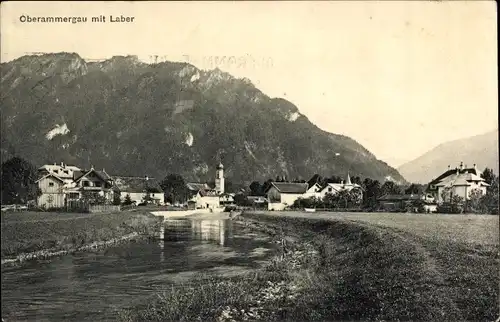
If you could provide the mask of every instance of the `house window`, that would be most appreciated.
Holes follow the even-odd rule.
[[[62,171],[66,174],[70,173],[67,171],[69,170],[67,170]]]
[[[60,171],[58,170],[54,170],[54,173],[58,173]]]
[[[332,188],[330,186],[328,189],[329,192],[332,192]]]
[[[84,187],[88,187],[90,185],[89,181],[84,181],[82,182]]]
[[[97,187],[101,187],[101,182],[95,182],[95,186]]]
[[[54,183],[53,182],[49,182],[49,185],[48,183],[49,187],[53,187],[54,185]]]

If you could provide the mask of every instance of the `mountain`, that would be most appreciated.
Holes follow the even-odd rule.
[[[291,178],[307,179],[315,173],[325,176],[347,174],[383,180],[388,177],[398,181],[404,181],[400,174],[351,138],[323,131],[310,122],[290,101],[266,96],[247,79],[237,79],[219,69],[205,71],[187,63],[165,62],[154,64],[143,63],[135,56],[117,56],[105,61],[86,61],[74,52],[24,56],[1,65],[1,147],[2,159],[16,154],[38,165],[60,161],[85,167],[105,168],[109,174],[164,177],[167,173],[179,173],[189,180],[210,180],[214,175],[215,165],[222,161],[225,166],[225,175],[233,182],[249,182],[253,180],[265,180],[281,175]]]
[[[465,162],[463,163],[471,168],[476,163],[479,170],[483,171],[485,167],[492,168],[494,172],[498,174],[499,168],[498,135],[498,129],[484,134],[462,139],[456,140],[441,144],[423,155],[412,161],[405,163],[397,169],[408,181],[418,183],[427,183],[447,170],[448,164],[453,168],[459,166],[460,162]]]

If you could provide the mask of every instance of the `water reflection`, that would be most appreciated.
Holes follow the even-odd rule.
[[[167,241],[183,241],[194,240],[212,242],[218,243],[221,246],[227,246],[229,240],[233,237],[232,226],[232,222],[229,220],[198,220],[176,219],[166,219],[163,226],[160,231],[160,239]]]
[[[46,261],[31,261],[22,266],[2,268],[1,296],[2,314],[6,321],[28,320],[33,321],[112,321],[119,320],[114,309],[134,306],[156,293],[170,289],[172,284],[189,282],[192,276],[201,272],[223,274],[228,276],[257,268],[269,257],[270,253],[261,250],[275,247],[264,235],[252,235],[241,226],[230,220],[187,220],[166,220],[159,234],[162,239],[154,242],[143,241],[123,244],[93,252],[78,252],[71,255],[56,257]]]

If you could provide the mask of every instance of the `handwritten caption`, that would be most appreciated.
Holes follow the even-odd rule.
[[[182,60],[203,69],[226,68],[271,68],[275,65],[272,57],[255,57],[249,54],[244,55],[234,56],[220,56],[206,55],[202,56],[184,55]],[[171,59],[166,55],[149,55],[149,62],[152,64],[157,64],[162,62],[175,60],[176,59]]]
[[[109,15],[102,15],[90,17],[78,16],[55,16],[37,17],[26,15],[21,15],[18,20],[22,23],[69,23],[73,24],[90,22],[95,23],[131,23],[135,22],[135,16],[127,16],[121,15],[117,16]]]

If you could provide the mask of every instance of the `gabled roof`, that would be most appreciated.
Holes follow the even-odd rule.
[[[306,183],[299,183],[277,182],[272,182],[270,186],[266,189],[266,193],[271,187],[275,187],[280,193],[287,193],[302,194],[308,191],[308,184]]]
[[[95,173],[97,177],[98,177],[103,181],[108,181],[112,179],[104,170],[100,171],[93,169],[89,169],[91,170],[87,170],[75,171],[73,177],[75,182],[77,182],[81,180],[84,177],[91,173]]]
[[[329,187],[330,187],[335,190],[338,191],[342,190],[342,188],[343,184],[337,183],[328,183],[319,191],[322,191],[328,188]]]
[[[143,177],[128,177],[114,176],[114,188],[122,192],[138,193],[147,192],[161,192],[162,190],[157,180],[153,178],[148,178],[147,180]]]
[[[485,180],[479,176],[473,173],[470,173],[466,172],[457,174],[455,171],[455,174],[450,175],[434,185],[437,187],[441,187],[464,186],[470,186],[473,184],[470,182],[482,182],[480,183],[486,185],[488,184],[484,182]]]
[[[310,189],[315,187],[319,189],[316,191],[320,191],[322,190],[322,186],[318,183],[314,183],[314,184],[309,186],[308,184],[308,188],[307,191],[311,190]]]
[[[48,177],[53,177],[58,180],[64,183],[65,181],[63,179],[52,173],[49,173],[47,174],[35,181],[35,183],[37,183],[43,179],[47,178]]]
[[[467,173],[477,175],[475,176],[480,176],[480,171],[475,168],[465,168],[461,170],[458,168],[454,168],[456,169],[452,169],[448,170],[429,183],[429,185],[435,185],[444,179],[450,176],[455,175],[457,175],[456,174],[458,170],[459,174],[463,174]]]
[[[211,188],[207,185],[209,184],[203,183],[187,183],[186,186],[189,190],[194,191],[207,190],[211,190]]]
[[[320,180],[321,178],[318,174],[316,174],[307,181],[308,185],[308,189],[312,187],[313,185],[317,184],[321,186],[320,184]]]
[[[65,179],[73,179],[73,175],[74,171],[79,171],[80,169],[74,166],[63,165],[59,165],[55,164],[53,165],[44,165],[38,168],[38,172],[43,173],[53,173],[57,175],[59,177]]]
[[[364,190],[360,185],[356,184],[336,183],[328,183],[328,184],[324,186],[321,190],[322,191],[330,187],[337,191],[346,190],[350,191],[351,190],[357,188],[355,189],[359,189]]]

